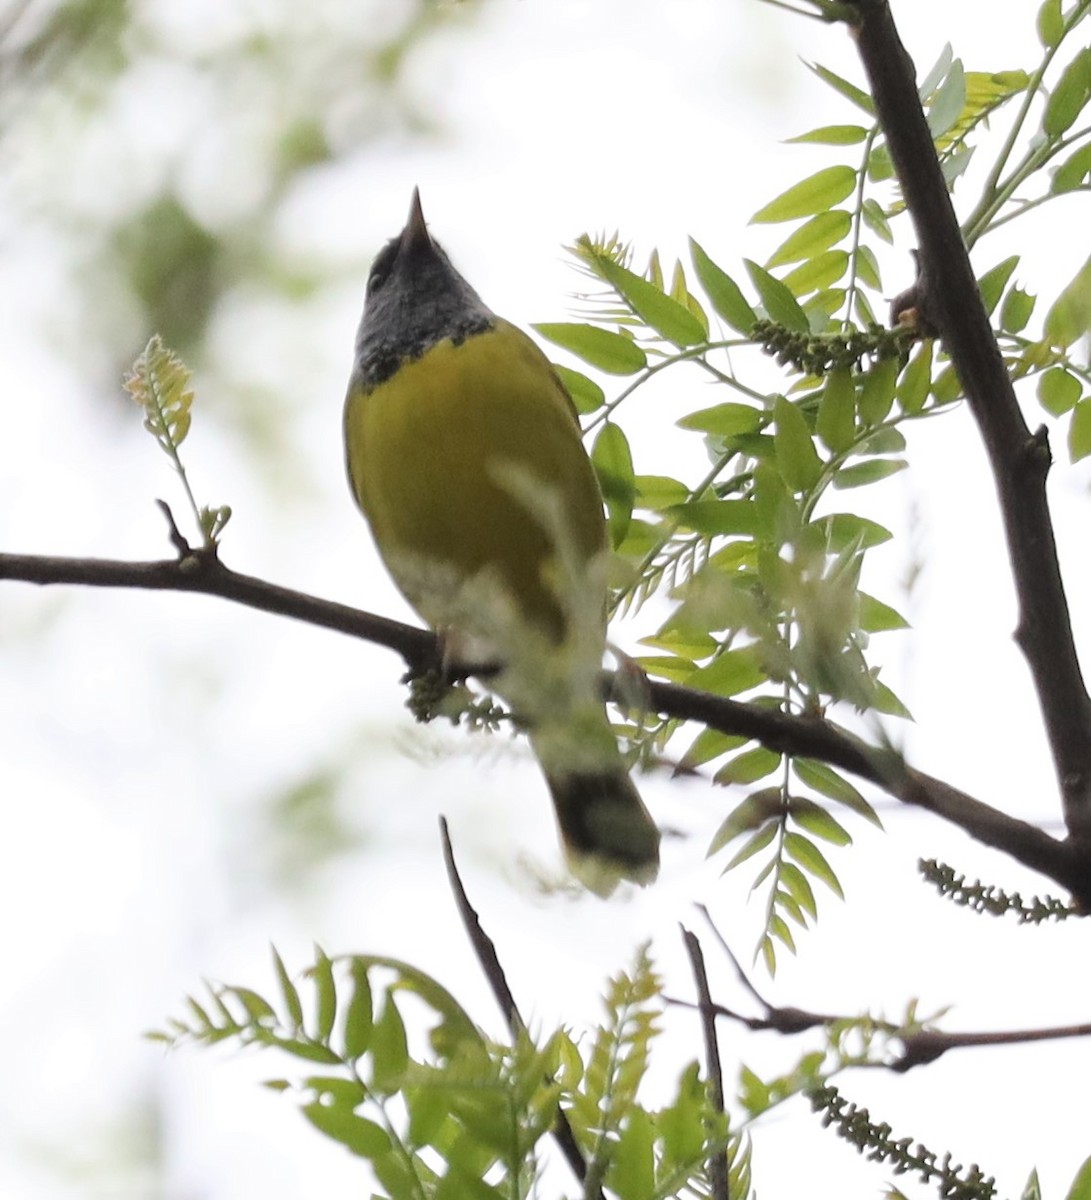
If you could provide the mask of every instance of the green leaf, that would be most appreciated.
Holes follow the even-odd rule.
[[[1003,330],[1009,333],[1020,333],[1026,326],[1032,314],[1036,301],[1036,297],[1016,286],[1008,291],[1004,299],[1001,309],[1000,323]]]
[[[691,413],[677,421],[678,427],[727,438],[756,431],[760,426],[763,414],[752,405],[730,402],[726,402]]]
[[[839,490],[847,490],[852,488],[871,485],[905,469],[907,465],[905,460],[879,459],[853,465],[840,469],[833,479],[833,487]]]
[[[966,103],[966,81],[962,60],[954,59],[944,81],[933,98],[927,114],[929,128],[934,140],[938,140],[957,123]]]
[[[892,425],[885,425],[877,428],[864,440],[858,448],[858,453],[862,455],[898,454],[906,451],[906,444],[905,437],[897,427]]]
[[[582,373],[562,364],[552,363],[554,369],[569,395],[578,413],[582,415],[597,411],[605,402],[605,395],[602,388],[594,381]]]
[[[607,373],[625,376],[635,374],[646,367],[647,359],[644,350],[629,338],[594,325],[583,323],[539,323],[531,326],[541,336],[569,351],[594,367]]]
[[[595,269],[616,291],[642,321],[666,340],[680,346],[696,345],[707,340],[706,332],[701,323],[688,309],[666,294],[653,284],[624,267],[606,258],[596,258]]]
[[[758,318],[735,281],[715,263],[709,257],[700,245],[691,237],[689,241],[692,259],[697,276],[715,311],[730,327],[748,336]]]
[[[784,920],[778,913],[774,913],[768,920],[768,927],[770,934],[782,942],[790,952],[795,953],[797,949],[790,929]]]
[[[253,990],[243,987],[231,986],[225,990],[238,999],[252,1022],[267,1025],[275,1024],[277,1020],[276,1012],[266,999]]]
[[[747,270],[758,292],[769,319],[790,329],[805,333],[809,332],[809,323],[805,314],[789,288],[757,264],[749,260],[744,260]]]
[[[931,373],[934,342],[930,338],[919,344],[914,354],[899,380],[896,392],[898,402],[903,411],[910,414],[920,412],[926,403],[931,384]]]
[[[794,492],[804,492],[813,487],[821,474],[822,464],[813,443],[810,429],[800,409],[782,396],[777,396],[774,404],[775,440],[777,467],[788,488]]]
[[[816,421],[816,431],[827,447],[834,452],[845,450],[850,446],[855,436],[855,385],[852,373],[848,367],[837,367],[828,374],[819,403]]]
[[[606,1183],[610,1191],[625,1200],[651,1200],[655,1195],[654,1145],[655,1133],[650,1116],[638,1105],[633,1105],[613,1147]]]
[[[309,973],[313,978],[316,990],[317,1008],[316,1026],[313,1039],[324,1044],[328,1044],[337,1012],[336,992],[331,961],[322,949],[316,946],[316,961]]]
[[[347,1148],[354,1154],[369,1159],[374,1159],[388,1154],[393,1146],[389,1136],[376,1122],[357,1115],[349,1109],[335,1105],[328,1105],[315,1101],[302,1107],[303,1114],[318,1130]]]
[[[635,475],[635,481],[637,496],[633,506],[655,511],[659,511],[684,502],[689,493],[689,489],[684,483],[671,477],[652,475]]]
[[[947,42],[943,47],[936,61],[923,79],[918,84],[918,94],[922,102],[926,101],[939,86],[951,68],[954,56],[951,44]]]
[[[811,327],[817,332],[828,332],[829,318],[844,306],[846,294],[845,288],[831,288],[818,291],[806,300],[803,307]]]
[[[1066,347],[1077,341],[1091,330],[1091,258],[1090,256],[1052,306],[1045,319],[1044,333],[1052,345]]]
[[[810,875],[825,883],[840,899],[844,899],[844,893],[838,880],[824,856],[809,838],[790,830],[784,837],[784,850],[792,858]]]
[[[820,530],[831,552],[840,553],[852,547],[863,549],[869,549],[890,540],[893,536],[890,531],[872,520],[847,513],[838,513],[821,517],[811,526]]]
[[[784,860],[780,866],[780,882],[797,904],[813,918],[817,917],[817,905],[813,890],[806,877],[795,864]]]
[[[871,197],[864,200],[862,207],[862,213],[864,221],[880,238],[889,244],[893,244],[893,234],[886,216],[880,204]]]
[[[292,982],[289,974],[275,946],[272,949],[275,971],[285,1004],[289,1025],[297,1031],[303,1026],[303,1010],[298,991]]]
[[[382,1011],[373,1029],[371,1089],[380,1094],[392,1094],[400,1089],[409,1061],[405,1026],[394,1000],[392,992],[388,989]]]
[[[874,809],[854,785],[827,764],[811,759],[795,758],[792,762],[793,772],[799,780],[820,794],[843,805],[882,829],[882,824]]]
[[[144,410],[144,425],[179,468],[177,453],[190,428],[193,391],[188,387],[192,375],[179,357],[164,344],[157,333],[149,341],[124,381],[124,387]]]
[[[828,811],[812,801],[804,798],[793,798],[788,806],[794,823],[811,834],[837,846],[846,846],[852,843],[851,835]]]
[[[761,745],[753,749],[744,751],[731,760],[718,770],[713,778],[714,783],[726,786],[730,784],[748,785],[766,777],[776,770],[780,763],[782,755]]]
[[[854,308],[858,321],[868,327],[879,323],[864,291],[857,290],[854,300]]]
[[[709,336],[709,323],[707,315],[698,300],[689,290],[686,282],[684,269],[681,261],[676,261],[671,283],[670,296],[685,308],[700,323],[702,331],[702,340],[708,341]]]
[[[690,676],[689,682],[693,686],[721,696],[731,696],[751,689],[766,681],[766,675],[761,667],[756,653],[751,647],[722,652],[706,666],[700,668]]]
[[[815,74],[837,92],[855,104],[871,117],[875,115],[874,105],[869,94],[824,66],[805,62],[806,66]]]
[[[1091,398],[1087,398],[1078,402],[1073,409],[1068,438],[1068,445],[1070,456],[1073,462],[1079,461],[1091,454]]]
[[[871,699],[871,707],[877,712],[912,721],[912,714],[893,691],[879,679],[873,682],[873,693]]]
[[[730,812],[714,834],[707,851],[707,857],[711,857],[739,836],[760,828],[771,819],[780,817],[782,806],[779,786],[760,789],[750,794]]]
[[[1017,254],[1002,261],[983,275],[978,281],[979,289],[985,309],[989,315],[993,313],[1009,280],[1020,260]]]
[[[861,420],[867,426],[879,425],[886,418],[893,404],[899,367],[897,359],[887,358],[874,365],[864,376],[858,400],[858,409]]]
[[[681,757],[680,764],[683,769],[692,770],[746,744],[749,739],[741,735],[727,734],[715,729],[704,728]]]
[[[828,287],[843,277],[848,268],[849,258],[847,251],[841,250],[830,250],[802,263],[785,276],[783,281],[796,296],[805,296]]]
[[[1045,49],[1053,49],[1058,45],[1064,36],[1065,24],[1062,12],[1061,0],[1044,0],[1039,9],[1036,24],[1038,37]]]
[[[1054,416],[1059,416],[1073,408],[1079,400],[1082,392],[1082,386],[1078,378],[1062,367],[1056,366],[1044,372],[1039,379],[1037,389],[1038,400],[1046,410]]]
[[[862,142],[867,138],[868,130],[860,125],[843,124],[823,126],[786,140],[788,144],[854,145]]]
[[[953,366],[949,363],[933,378],[932,387],[932,392],[936,405],[949,404],[958,399],[962,394],[961,382]]]
[[[860,245],[858,252],[856,266],[857,275],[865,284],[877,290],[881,290],[882,286],[880,272],[877,260],[872,250],[867,245]]]
[[[267,1031],[255,1039],[261,1045],[274,1046],[302,1060],[329,1065],[339,1065],[341,1061],[339,1056],[328,1048],[305,1038],[291,1038],[278,1036],[270,1031]]]
[[[885,142],[874,143],[867,161],[867,172],[869,181],[873,183],[881,183],[893,178],[895,173],[889,149]]]
[[[728,535],[759,536],[769,532],[768,523],[763,512],[751,500],[724,500],[720,501],[692,501],[672,506],[665,513],[685,529],[708,536]]]
[[[751,223],[777,223],[796,219],[832,209],[851,194],[856,186],[857,172],[844,164],[823,169],[792,186],[758,211],[751,219]]]
[[[615,548],[621,544],[630,524],[636,493],[635,479],[630,447],[626,436],[619,426],[607,421],[602,427],[592,447],[591,458],[596,471],[607,508],[612,542]]]
[[[1091,48],[1084,48],[1067,65],[1048,99],[1043,117],[1043,129],[1049,138],[1058,138],[1072,126],[1091,97]]]
[[[769,822],[749,838],[722,870],[721,874],[726,874],[761,851],[771,843],[779,828],[779,822]]]
[[[663,1147],[663,1156],[666,1163],[686,1165],[700,1161],[703,1155],[705,1139],[702,1117],[706,1107],[705,1088],[699,1076],[699,1068],[696,1062],[690,1062],[681,1073],[675,1099],[655,1116],[656,1125]]]
[[[766,263],[767,269],[797,261],[811,259],[844,239],[851,230],[851,216],[846,210],[837,209],[818,213],[792,233],[777,249]]]
[[[350,1061],[360,1058],[370,1047],[373,1029],[373,1011],[372,996],[367,965],[354,957],[350,962],[350,975],[352,986],[352,993],[347,1007],[344,1034],[344,1054]]]
[[[1078,1170],[1067,1194],[1066,1200],[1091,1200],[1091,1158],[1087,1158]]]
[[[1091,143],[1087,143],[1079,148],[1055,170],[1051,182],[1050,189],[1053,194],[1062,194],[1072,190],[1086,183],[1091,175]]]
[[[866,632],[872,633],[896,630],[910,627],[908,621],[894,608],[863,592],[858,592],[860,628]]]

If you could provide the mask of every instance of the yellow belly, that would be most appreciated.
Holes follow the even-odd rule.
[[[498,320],[493,328],[458,345],[443,341],[365,395],[354,381],[345,408],[346,455],[352,488],[395,582],[426,621],[437,627],[460,623],[461,589],[474,601],[473,589],[481,579],[502,588],[520,617],[556,641],[566,635],[565,611],[604,612],[601,573],[578,569],[604,553],[605,531],[601,497],[568,396],[537,345],[512,325]]]

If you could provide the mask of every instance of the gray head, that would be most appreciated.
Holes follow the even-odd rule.
[[[490,327],[495,317],[470,285],[454,268],[443,249],[428,234],[418,190],[414,189],[408,222],[399,235],[389,241],[377,255],[368,278],[364,311],[357,335],[355,371],[366,389],[375,386],[392,376],[402,362],[417,358],[438,341],[448,338],[457,343]]]

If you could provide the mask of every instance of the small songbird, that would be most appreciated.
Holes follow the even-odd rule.
[[[406,227],[380,251],[371,269],[344,414],[345,447],[350,485],[392,579],[425,621],[442,636],[448,662],[500,664],[489,684],[524,724],[551,793],[567,858],[576,877],[599,895],[608,895],[622,878],[646,885],[657,876],[660,835],[625,767],[598,688],[605,641],[607,543],[602,498],[570,398],[547,358],[528,336],[490,310],[429,234],[416,190]]]

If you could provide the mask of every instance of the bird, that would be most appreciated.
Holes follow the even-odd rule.
[[[623,879],[645,886],[658,876],[660,834],[628,773],[600,692],[600,675],[605,647],[608,551],[603,499],[571,398],[544,352],[528,335],[490,310],[431,235],[415,188],[406,225],[377,253],[370,270],[344,410],[345,457],[351,489],[391,578],[409,603],[440,637],[445,663],[498,664],[486,682],[524,726],[550,792],[568,867],[583,886],[605,898]]]

